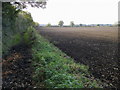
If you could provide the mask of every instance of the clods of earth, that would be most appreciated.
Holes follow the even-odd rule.
[[[7,55],[3,57],[2,66],[2,83],[3,81],[2,88],[4,89],[8,88],[12,89],[17,88],[32,88],[32,78],[31,74],[32,76],[31,60],[32,58],[31,53],[28,46],[24,45],[19,45],[12,47],[8,55]]]

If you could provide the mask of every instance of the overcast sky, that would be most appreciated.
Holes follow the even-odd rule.
[[[31,14],[33,18],[33,20],[41,24],[45,24],[50,23],[53,25],[54,24],[59,24],[57,23],[61,20],[63,20],[66,25],[69,25],[70,21],[74,21],[75,24],[81,24],[79,23],[86,24],[113,24],[118,21],[118,3],[120,0],[48,0],[47,4],[46,9],[38,8],[28,8],[27,11],[31,12]]]

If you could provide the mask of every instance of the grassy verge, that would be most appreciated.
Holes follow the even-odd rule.
[[[78,63],[75,63],[73,59],[69,57],[64,53],[61,51],[48,41],[42,37],[40,35],[36,34],[36,39],[32,47],[33,57],[32,64],[34,68],[33,79],[34,83],[37,88],[87,88],[98,88],[103,87],[100,85],[100,81],[98,81],[91,77],[90,73],[88,71],[88,66],[83,65]]]

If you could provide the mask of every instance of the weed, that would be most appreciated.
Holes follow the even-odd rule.
[[[33,80],[36,80],[36,85],[37,87],[41,87],[40,85],[44,83],[44,85],[43,86],[47,88],[81,88],[88,87],[86,88],[97,87],[101,87],[97,82],[96,80],[91,80],[91,79],[86,77],[87,75],[91,75],[90,74],[88,71],[89,67],[82,64],[76,63],[75,63],[73,59],[67,56],[67,55],[57,48],[52,44],[48,41],[42,37],[40,35],[36,34],[36,39],[32,47],[33,55],[33,61],[32,61],[34,69],[34,75]]]

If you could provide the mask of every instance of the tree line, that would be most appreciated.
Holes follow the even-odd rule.
[[[62,20],[60,20],[57,25],[51,25],[51,23],[49,23],[45,26],[50,27],[75,27],[88,26],[117,26],[113,24],[75,24],[74,21],[70,21],[70,24],[68,25],[64,25],[64,21]],[[119,27],[119,24],[118,25]]]
[[[59,28],[60,27],[63,27],[64,25],[64,23],[61,19],[58,23]],[[74,27],[75,26],[74,21],[71,21],[70,24],[71,27]],[[48,27],[52,26],[49,22],[46,26]]]

